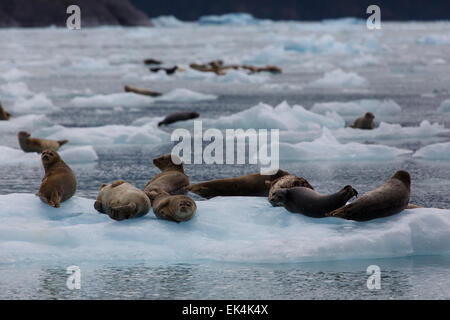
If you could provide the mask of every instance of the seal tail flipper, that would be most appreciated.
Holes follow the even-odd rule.
[[[424,208],[421,206],[417,205],[410,203],[408,204],[406,209],[413,209]]]
[[[110,217],[111,218],[115,220],[122,221],[120,220],[128,219],[133,217],[136,211],[136,204],[134,203],[130,203],[127,205],[115,207],[111,207],[107,212]]]
[[[68,140],[60,140],[59,139],[58,144],[61,146],[69,142]]]
[[[166,123],[163,122],[165,121],[162,121],[158,123],[158,127]]]
[[[55,208],[59,208],[60,206],[61,198],[61,194],[58,192],[53,192],[49,201],[48,202],[49,205],[55,207]]]
[[[94,208],[100,213],[105,214],[107,213],[103,210],[102,202],[98,200],[96,200],[94,204]]]
[[[337,209],[331,212],[329,212],[324,215],[327,217],[332,217],[339,218],[348,219],[347,214],[347,207],[345,206],[342,207]]]

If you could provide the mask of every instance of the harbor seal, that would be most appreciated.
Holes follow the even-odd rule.
[[[167,75],[171,75],[175,73],[177,71],[183,72],[184,70],[184,69],[177,66],[175,66],[170,68],[158,67],[150,68],[150,71],[156,73],[154,72],[159,72],[161,70],[165,71]]]
[[[11,116],[11,114],[4,110],[4,109],[1,103],[0,104],[0,120],[9,120]]]
[[[189,197],[185,195],[171,195],[163,190],[159,188],[153,188],[151,192],[146,193],[151,200],[154,214],[159,218],[178,222],[187,221],[191,219],[194,215],[197,209],[195,201]]]
[[[199,114],[196,112],[177,112],[169,115],[162,121],[158,123],[158,126],[165,125],[166,125],[180,121],[190,120],[191,119],[195,119],[199,117]]]
[[[52,150],[43,150],[41,157],[42,163],[44,168],[45,174],[38,192],[36,195],[40,197],[41,200],[51,206],[57,208],[61,206],[59,204],[69,199],[75,194],[77,187],[77,180],[71,168],[65,163],[57,152]]]
[[[390,216],[398,213],[407,208],[410,198],[410,193],[411,179],[410,174],[406,171],[400,170],[395,173],[388,181],[365,194],[358,199],[347,205],[331,212],[326,216],[348,219],[346,220],[365,221]]]
[[[125,85],[124,88],[125,92],[130,92],[138,94],[143,95],[154,97],[157,97],[162,95],[162,93],[157,92],[146,89],[133,87],[131,86]]]
[[[144,64],[151,65],[149,64],[154,64],[158,65],[162,64],[162,61],[150,58],[146,59],[143,60]]]
[[[60,147],[68,142],[68,140],[59,140],[59,141],[37,138],[31,138],[30,133],[24,131],[18,132],[18,138],[19,144],[21,148],[24,152],[34,152],[41,153],[46,150],[58,151]]]
[[[100,213],[107,214],[112,219],[120,221],[126,219],[142,217],[148,213],[151,206],[151,202],[145,193],[131,184],[121,180],[117,180],[110,184],[103,184],[100,189],[96,200],[93,207]]]
[[[371,112],[367,112],[364,116],[365,117],[361,117],[355,120],[353,125],[349,126],[352,128],[363,129],[374,129],[375,127],[374,120],[375,116]]]
[[[148,182],[143,191],[148,195],[153,189],[160,189],[172,195],[179,194],[185,194],[186,190],[184,188],[189,185],[190,181],[188,176],[184,172],[183,165],[178,158],[180,164],[175,164],[172,160],[171,154],[167,154],[153,160],[153,164],[162,171]]]
[[[274,175],[249,174],[238,177],[213,180],[191,185],[185,189],[199,195],[204,198],[208,199],[219,196],[257,196],[268,197],[270,187],[265,181],[272,181],[289,174],[289,173],[280,169]]]
[[[292,175],[289,174],[281,177],[275,180],[271,181],[266,180],[266,185],[270,187],[269,192],[268,198],[270,199],[275,191],[281,189],[283,189],[295,187],[305,187],[314,190],[314,189],[309,183],[306,179]]]
[[[274,206],[284,206],[289,211],[293,213],[300,213],[307,216],[317,218],[321,218],[325,217],[327,213],[343,206],[347,203],[347,201],[353,197],[358,195],[358,193],[352,186],[348,185],[332,195],[323,195],[309,188],[303,187],[297,187],[281,189],[276,190],[269,199],[269,202]]]

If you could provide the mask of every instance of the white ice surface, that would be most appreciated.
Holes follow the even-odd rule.
[[[157,219],[152,212],[141,218],[118,222],[96,212],[93,207],[94,200],[75,197],[63,203],[59,209],[49,207],[32,194],[9,194],[0,196],[0,262],[42,262],[69,261],[74,264],[93,261],[108,261],[112,263],[123,261],[161,261],[182,262],[209,261],[282,263],[293,262],[339,260],[359,258],[379,258],[437,254],[444,255],[450,253],[450,211],[429,208],[404,211],[394,216],[366,222],[355,222],[332,218],[315,219],[287,212],[284,208],[271,206],[265,198],[243,197],[216,198],[206,201],[197,201],[198,211],[192,220],[180,224]]]

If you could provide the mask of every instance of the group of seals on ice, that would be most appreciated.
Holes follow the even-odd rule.
[[[153,160],[154,165],[162,171],[148,182],[143,191],[123,180],[117,180],[109,184],[102,184],[93,207],[100,213],[106,214],[112,219],[119,221],[145,216],[153,207],[154,214],[159,218],[177,222],[188,221],[193,217],[197,209],[195,201],[186,194],[185,187],[189,185],[189,177],[185,174],[181,160],[178,165],[172,161],[172,156],[168,154]],[[67,165],[56,151],[50,150],[44,150],[41,155],[41,159],[45,174],[39,189],[36,195],[45,203],[55,208],[59,208],[61,203],[68,200],[75,194],[77,187],[77,179],[71,168]]]
[[[222,60],[214,60],[207,63],[200,64],[196,63],[192,63],[188,66],[192,69],[202,72],[212,72],[218,75],[225,75],[227,70],[237,70],[241,69],[246,70],[250,72],[250,74],[264,72],[277,73],[281,73],[282,69],[276,66],[270,65],[265,66],[261,67],[250,65],[225,65]],[[184,71],[184,69],[176,65],[170,68],[162,67],[154,67],[150,68],[150,72],[158,72],[162,70],[166,72],[167,75],[171,75],[178,71]],[[161,61],[149,58],[144,60],[144,64],[149,65],[159,65],[163,63]]]
[[[195,201],[184,194],[187,192],[183,188],[190,184],[188,176],[184,172],[183,163],[177,164],[172,161],[171,155],[165,155],[153,160],[153,164],[162,171],[149,181],[143,191],[122,180],[116,181],[108,185],[104,184],[101,187],[94,205],[94,208],[101,213],[108,214],[110,218],[120,221],[127,219],[140,217],[146,215],[152,207],[155,215],[159,218],[177,222],[186,221],[190,220],[194,215],[197,209]]]
[[[350,184],[344,187],[336,193],[324,196],[313,189],[306,179],[292,175],[282,170],[278,170],[274,175],[251,174],[239,177],[214,180],[188,186],[186,189],[208,199],[218,196],[266,196],[273,207],[282,206],[292,213],[300,213],[307,216],[317,218],[334,217],[358,221],[365,221],[397,214],[405,209],[419,208],[419,206],[409,204],[410,196],[411,179],[408,172],[401,170],[396,172],[387,182],[368,192],[348,205],[347,202],[354,197],[358,197],[358,192]]]

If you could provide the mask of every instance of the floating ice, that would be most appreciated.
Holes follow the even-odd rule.
[[[96,95],[88,97],[77,97],[71,100],[71,105],[75,107],[90,108],[105,107],[103,108],[126,107],[147,107],[154,102],[153,98],[135,94],[123,92],[124,93],[102,94]]]
[[[179,27],[184,25],[184,23],[176,18],[175,16],[171,15],[163,15],[155,18],[151,18],[151,20],[152,24],[156,27]]]
[[[367,112],[372,112],[376,116],[395,116],[399,115],[401,111],[401,107],[394,101],[390,99],[386,100],[366,99],[361,99],[363,100],[358,100],[346,102],[332,102],[318,103],[314,104],[310,110],[317,113],[324,114],[327,112],[333,111],[337,113],[342,116],[349,116],[358,117],[362,116]]]
[[[35,94],[28,88],[28,86],[23,82],[9,82],[0,86],[0,91],[2,95],[3,96],[16,98],[14,97],[29,97]]]
[[[6,72],[0,73],[0,77],[7,81],[14,81],[29,77],[31,76],[31,74],[25,71],[17,69],[18,68],[13,68]]]
[[[296,105],[291,106],[285,101],[275,107],[262,103],[240,112],[227,116],[222,116],[217,119],[204,119],[204,127],[224,129],[233,128],[252,129],[250,128],[261,129],[300,130],[311,130],[318,129],[325,127],[334,129],[344,127],[345,121],[337,114],[333,112],[326,115],[326,116],[314,113],[305,109],[302,106]]]
[[[39,93],[34,95],[30,98],[18,97],[15,102],[11,110],[12,112],[23,113],[30,113],[35,112],[39,113],[46,112],[53,112],[59,110],[59,108],[53,104],[52,100],[47,97],[45,93]]]
[[[228,13],[230,14],[218,15],[207,15],[199,17],[198,23],[202,25],[235,25],[239,26],[244,25],[252,25],[256,24],[267,23],[271,20],[262,20],[254,18],[251,14],[243,13]]]
[[[441,104],[439,108],[439,111],[442,112],[450,112],[450,99],[446,99],[448,100],[444,100]]]
[[[445,160],[449,161],[450,159],[450,142],[445,142],[443,143],[439,143],[428,145],[420,149],[413,154],[413,157],[417,157],[426,159],[431,160]]]
[[[159,101],[163,101],[186,102],[201,101],[208,100],[213,100],[217,99],[217,95],[205,94],[201,93],[182,88],[177,88],[159,97],[155,98],[155,100]]]
[[[324,88],[344,88],[365,87],[368,85],[368,81],[364,78],[353,72],[345,72],[341,69],[337,69],[330,72],[326,72],[323,77],[314,81],[310,85],[311,87]]]
[[[394,216],[366,222],[356,222],[332,218],[315,219],[298,214],[291,214],[281,207],[273,208],[265,198],[245,197],[216,198],[206,201],[197,201],[198,211],[192,220],[180,224],[158,219],[151,212],[141,218],[118,222],[96,212],[93,207],[94,200],[75,196],[65,202],[57,209],[49,207],[32,194],[9,194],[0,196],[0,261],[5,263],[22,262],[53,262],[69,260],[74,263],[101,261],[137,261],[176,262],[215,261],[277,263],[340,260],[362,258],[381,258],[436,254],[446,255],[450,250],[450,210],[424,209],[406,210]]]
[[[112,125],[97,127],[83,127],[85,128],[56,126],[40,129],[31,135],[54,140],[66,139],[70,140],[70,143],[76,145],[90,145],[99,146],[119,144],[158,144],[169,141],[169,134],[157,128],[156,123],[160,118],[156,119],[153,119],[147,124],[140,126]]]
[[[0,121],[0,134],[8,132],[13,132],[15,133],[21,130],[27,130],[29,131],[44,127],[52,126],[54,124],[44,115],[34,115],[33,114],[29,115],[21,116],[17,117],[13,116],[9,121]]]
[[[266,82],[270,80],[270,76],[267,74],[259,73],[261,74],[248,74],[247,72],[238,70],[228,70],[225,75],[221,76],[218,76],[215,78],[217,82],[230,83],[258,83],[258,84]]]
[[[430,45],[446,45],[450,44],[450,36],[446,35],[436,34],[433,34],[424,36],[418,38],[416,42],[419,44]]]
[[[343,144],[338,141],[327,128],[323,128],[323,133],[321,137],[311,142],[302,142],[295,144],[283,143],[279,143],[280,161],[319,161],[355,161],[366,160],[371,161],[390,160],[402,155],[411,153],[411,151],[382,145],[364,144],[354,142]]]
[[[341,140],[377,141],[382,140],[400,140],[404,141],[412,139],[422,139],[432,137],[442,133],[450,132],[450,129],[446,129],[445,126],[437,123],[431,123],[427,120],[423,120],[418,127],[403,127],[399,124],[389,124],[382,121],[378,127],[372,130],[362,130],[350,128],[341,128],[333,131],[333,135],[337,138]]]
[[[37,166],[41,165],[40,155],[37,153],[26,153],[21,150],[4,146],[0,146],[0,166],[5,165],[28,165]],[[66,163],[70,164],[91,163],[97,161],[98,157],[94,149],[90,146],[85,146],[81,147],[66,147],[60,150],[59,153],[61,157]]]

